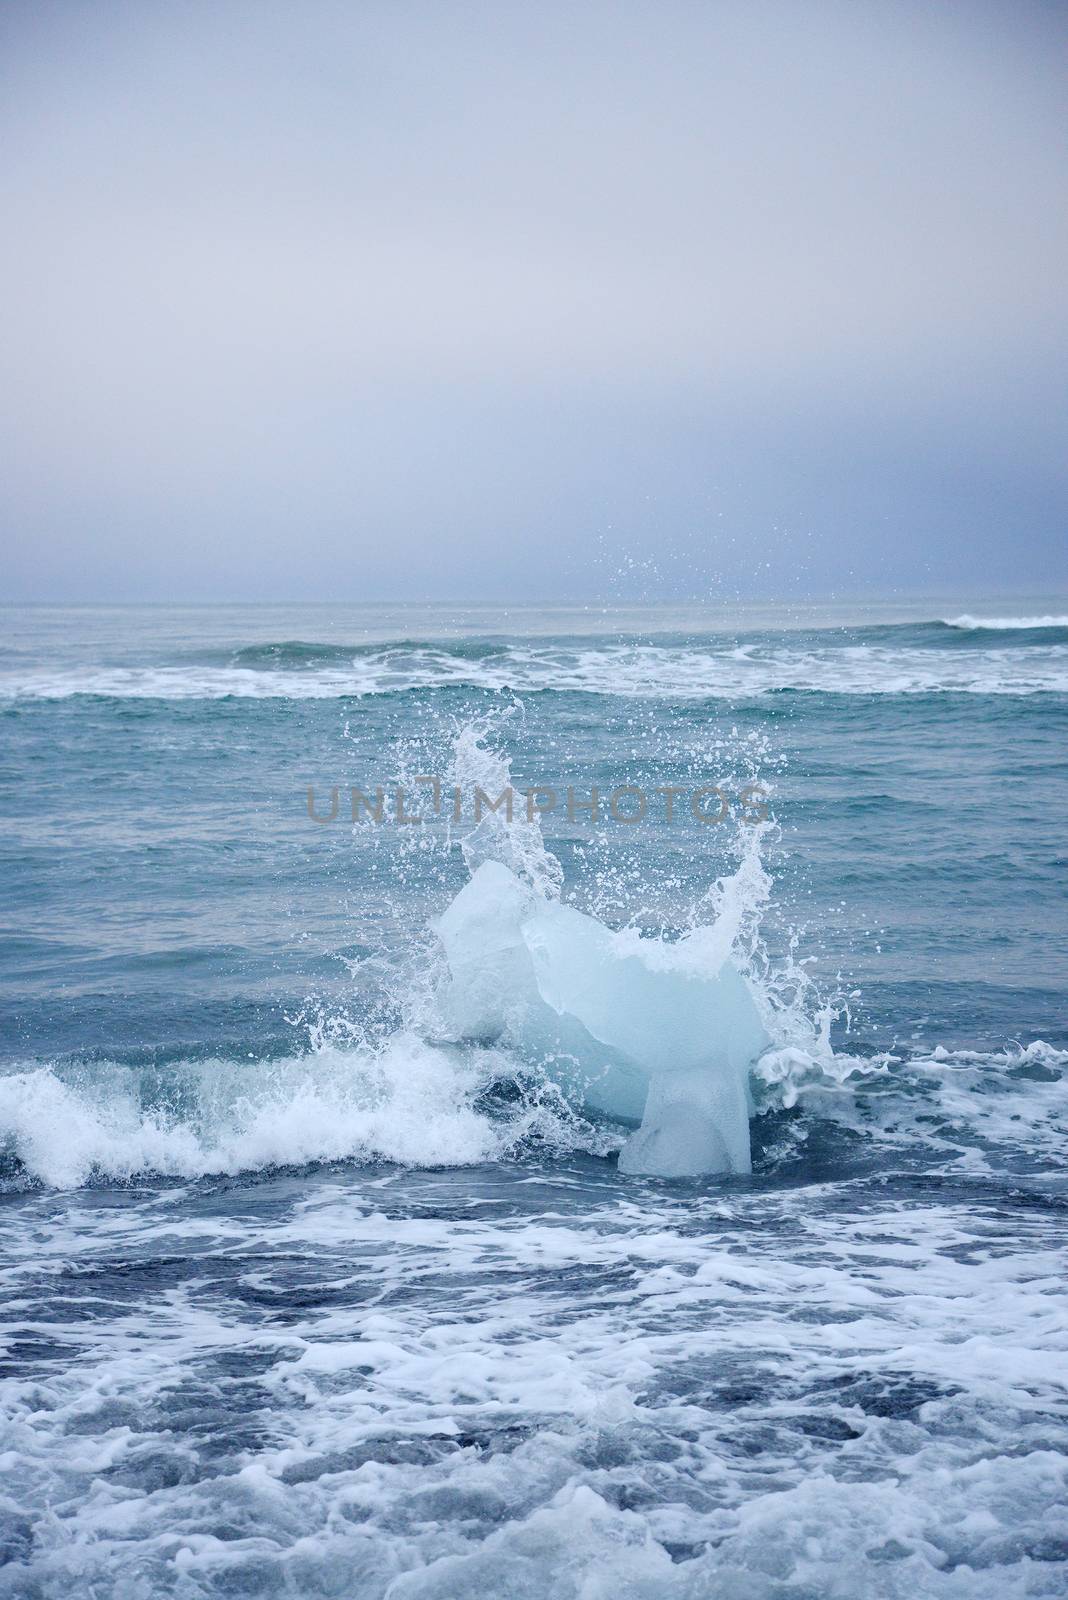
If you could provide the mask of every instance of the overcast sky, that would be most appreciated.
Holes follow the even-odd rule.
[[[396,0],[6,1],[0,9],[0,197],[7,236],[1,267],[0,497],[6,599],[723,597],[1067,590],[1068,7],[1057,3],[909,0],[547,0],[474,4]]]

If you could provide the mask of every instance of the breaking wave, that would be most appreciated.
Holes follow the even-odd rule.
[[[519,1065],[490,1050],[448,1051],[403,1033],[375,1052],[324,1045],[307,1054],[263,1064],[222,1060],[177,1062],[166,1073],[115,1063],[28,1065],[0,1076],[0,1144],[9,1185],[25,1178],[63,1190],[95,1180],[127,1181],[149,1175],[195,1179],[333,1162],[390,1163],[411,1167],[469,1166],[505,1158],[528,1146],[558,1154],[577,1149],[604,1154],[613,1144],[605,1132],[586,1122],[548,1082],[526,1076]],[[503,1079],[514,1091],[505,1102],[489,1093]]]
[[[75,1188],[95,1181],[126,1182],[154,1176],[193,1180],[341,1162],[436,1169],[529,1159],[615,1155],[630,1130],[586,1115],[543,1073],[505,1051],[439,1048],[413,1036],[400,1036],[376,1052],[328,1048],[264,1064],[221,1060],[175,1062],[169,1073],[117,1063],[21,1065],[0,1076],[0,1188]],[[972,1173],[1011,1170],[1014,1160],[1061,1171],[1068,1128],[1068,1052],[1039,1041],[990,1053],[938,1049],[914,1056],[865,1056],[785,1045],[767,1052],[754,1067],[756,1171],[797,1162],[818,1129],[854,1140],[876,1164],[922,1159],[926,1166]]]
[[[736,643],[720,640],[699,644],[525,644],[465,647],[402,644],[358,650],[330,645],[286,644],[257,646],[240,652],[224,664],[197,663],[83,668],[9,667],[0,676],[0,700],[55,700],[77,696],[141,700],[211,700],[229,698],[311,700],[366,697],[455,688],[526,693],[585,693],[644,700],[742,699],[786,691],[842,695],[1029,695],[1068,691],[1068,634],[1065,641],[997,648],[948,648],[897,643]],[[963,619],[949,626],[995,628],[1003,624]],[[1059,619],[1045,619],[1041,626],[1055,627]]]
[[[1026,631],[1052,629],[1068,629],[1068,615],[983,617],[965,614],[952,619],[945,619],[945,625],[954,628],[972,631],[990,630],[999,631]]]
[[[310,1024],[307,1048],[277,1061],[196,1060],[149,1067],[114,1062],[19,1063],[0,1076],[0,1185],[72,1188],[95,1180],[126,1181],[152,1174],[192,1179],[335,1162],[394,1163],[409,1167],[470,1166],[549,1154],[606,1157],[619,1149],[630,1130],[589,1112],[561,1087],[545,1064],[503,1044],[449,1043],[439,1007],[432,932],[422,930],[423,944],[392,967],[392,1001],[403,1020],[383,1035],[340,1018]],[[938,1050],[922,1055],[853,1053],[831,1045],[831,1024],[848,1003],[821,995],[791,953],[776,961],[766,953],[761,924],[773,885],[760,855],[773,825],[738,827],[735,870],[717,879],[680,919],[669,950],[699,971],[717,972],[728,955],[747,978],[771,1044],[754,1064],[751,1083],[757,1122],[786,1118],[788,1136],[780,1150],[774,1130],[755,1128],[764,1161],[796,1160],[808,1127],[820,1122],[897,1159],[911,1152],[964,1167],[1011,1161],[1015,1152],[1056,1164],[1068,1133],[1068,1053],[1039,1042],[991,1053]],[[504,864],[546,902],[562,893],[562,867],[544,844],[537,819],[510,825],[491,812],[458,843],[470,873],[490,860]],[[490,722],[464,725],[454,739],[450,779],[496,792],[510,783],[509,760],[489,742]],[[656,943],[625,927],[612,938],[621,960],[641,944],[655,952]],[[674,1018],[666,1014],[658,1023],[669,1038]]]

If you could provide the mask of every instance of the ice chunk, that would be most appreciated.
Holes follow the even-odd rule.
[[[437,921],[436,930],[446,950],[451,980],[443,1000],[448,1022],[458,1037],[493,1040],[505,1030],[510,1017],[536,999],[529,953],[522,932],[522,925],[536,910],[539,898],[512,871],[494,859],[483,863]]]
[[[451,973],[442,1005],[458,1037],[501,1038],[540,1060],[570,1089],[577,1089],[593,1109],[642,1126],[621,1152],[621,1171],[671,1176],[726,1171],[750,1170],[748,1071],[768,1042],[746,981],[727,959],[714,971],[701,970],[685,940],[676,946],[614,933],[594,918],[535,894],[501,863],[489,861],[480,866],[437,923]]]

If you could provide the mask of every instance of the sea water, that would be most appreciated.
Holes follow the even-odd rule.
[[[0,648],[3,907],[0,1049],[0,1596],[690,1597],[1047,1596],[1068,1594],[1065,1260],[1068,604],[1049,602],[792,608],[273,607],[7,609]],[[750,1161],[725,1172],[671,1178],[626,1170],[635,1109],[601,1090],[625,1057],[668,1069],[688,1046],[678,973],[719,974],[726,960],[754,1002],[761,1030],[744,1073]],[[460,1019],[442,918],[487,862],[560,917],[582,918],[600,952],[674,976],[659,998],[617,980],[593,1022],[616,1055],[572,1072],[574,1040],[521,1026],[518,980],[483,948],[466,964],[483,1023]],[[637,823],[587,808],[594,788],[649,796]],[[568,951],[559,943],[554,995],[583,1012]],[[474,789],[518,795],[514,817],[472,810]],[[688,796],[712,785],[724,796],[722,821],[697,820]],[[349,801],[383,789],[382,818]]]

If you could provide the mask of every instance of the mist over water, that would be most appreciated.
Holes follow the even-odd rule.
[[[0,670],[7,915],[0,968],[0,1205],[5,1483],[0,1494],[0,1594],[461,1596],[476,1590],[537,1596],[1055,1596],[1068,1585],[1063,1269],[1068,1050],[1063,973],[1068,604],[1024,608],[941,606],[925,615],[634,613],[581,618],[529,611],[438,625],[432,612],[323,609],[9,612]],[[534,898],[595,917],[616,951],[714,973],[728,956],[745,978],[770,1041],[750,1073],[752,1174],[694,1179],[627,1177],[616,1163],[634,1124],[597,1110],[517,1031],[478,1041],[451,1026],[440,916],[485,862],[504,865]],[[709,825],[653,807],[639,826],[557,808],[530,820],[434,811],[425,774],[461,788],[675,786],[765,787],[770,818]],[[384,822],[309,819],[306,791],[386,788]],[[401,826],[390,797],[399,784],[424,821]]]

